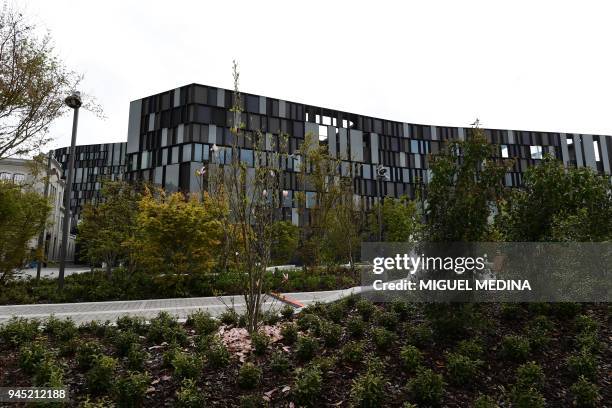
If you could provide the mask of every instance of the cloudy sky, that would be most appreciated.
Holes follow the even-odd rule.
[[[612,134],[612,25],[609,20],[612,8],[608,1],[420,1],[404,2],[314,1],[302,2],[280,1],[121,1],[13,0],[34,22],[51,32],[58,53],[72,69],[85,74],[82,91],[96,96],[108,118],[103,121],[86,112],[80,118],[78,144],[126,140],[129,101],[194,82],[228,88],[232,86],[231,61],[239,60],[242,91],[395,120],[440,125],[466,126],[478,116],[485,127],[606,134]],[[53,148],[69,144],[71,120],[68,116],[53,125]]]

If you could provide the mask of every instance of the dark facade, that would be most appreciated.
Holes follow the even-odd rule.
[[[78,220],[85,204],[90,203],[95,204],[100,198],[101,181],[104,179],[115,180],[123,179],[126,169],[126,142],[85,145],[76,146],[75,167],[70,205],[73,216]],[[61,164],[64,174],[67,174],[69,146],[54,150],[55,157]]]
[[[435,154],[441,150],[445,141],[451,139],[463,139],[468,132],[468,128],[424,125],[398,122],[250,94],[242,93],[243,113],[242,121],[246,126],[246,132],[262,131],[266,135],[268,148],[274,149],[281,133],[289,134],[288,149],[289,154],[300,148],[306,134],[310,132],[319,136],[320,143],[327,145],[329,153],[342,161],[342,171],[345,175],[354,174],[354,190],[364,208],[368,209],[381,196],[414,196],[418,182],[429,180],[428,154]],[[230,129],[232,119],[233,91],[196,84],[192,84],[131,102],[129,120],[127,150],[127,179],[132,180],[146,180],[163,186],[168,190],[199,191],[199,181],[195,173],[211,156],[211,147],[216,144],[220,149],[214,159],[222,164],[231,152],[229,148],[234,142]],[[521,186],[523,172],[530,166],[537,164],[544,154],[549,153],[563,161],[566,166],[590,167],[601,173],[611,174],[612,160],[612,137],[599,135],[490,129],[483,129],[490,143],[498,145],[497,158],[515,158],[515,165],[506,175],[505,182],[506,186]],[[298,212],[293,197],[295,191],[299,191],[297,172],[299,168],[291,159],[282,164],[285,171],[281,187],[287,191],[283,206],[284,217],[298,223]],[[236,141],[242,160],[252,164],[254,155],[247,137]],[[382,192],[378,188],[375,172],[377,165],[386,166],[389,179],[382,184]]]

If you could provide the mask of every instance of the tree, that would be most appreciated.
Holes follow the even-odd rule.
[[[215,253],[219,246],[222,233],[221,223],[218,218],[218,212],[214,202],[205,197],[202,203],[196,197],[188,198],[179,192],[168,195],[161,189],[154,193],[145,187],[145,192],[139,203],[139,210],[136,220],[136,233],[129,246],[137,257],[139,266],[154,274],[169,273],[173,275],[179,287],[185,276],[211,271],[215,263]]]
[[[12,277],[15,270],[23,266],[27,260],[32,258],[31,243],[32,238],[36,236],[44,226],[51,208],[47,200],[36,192],[29,188],[4,181],[0,181],[0,283],[4,283]]]
[[[303,191],[297,193],[296,197],[305,222],[302,228],[301,256],[305,265],[319,265],[324,254],[322,252],[330,226],[334,225],[333,216],[335,211],[337,216],[348,216],[353,209],[352,194],[352,186],[350,177],[342,177],[340,169],[342,164],[339,160],[330,156],[326,145],[320,145],[316,135],[307,133],[304,142],[297,153],[300,157],[298,181],[303,187]],[[312,198],[308,200],[306,194],[307,189],[313,193]],[[309,209],[309,219],[306,220],[305,208]],[[343,209],[338,207],[343,205],[348,206]],[[349,211],[340,214],[345,208]]]
[[[217,202],[227,202],[228,211],[222,223],[226,231],[226,249],[233,257],[232,263],[246,304],[246,327],[251,333],[259,328],[264,289],[266,268],[270,265],[275,231],[274,225],[279,213],[281,194],[279,188],[282,171],[280,162],[286,159],[286,137],[282,135],[272,138],[276,148],[266,152],[266,136],[259,131],[248,133],[244,130],[241,95],[239,89],[239,73],[235,60],[233,64],[234,94],[233,112],[231,131],[234,141],[233,145],[223,152],[229,155],[228,159],[219,161],[220,165],[215,166],[216,176],[212,175],[211,179],[215,185],[211,190],[218,196]],[[251,147],[250,151],[238,147],[237,140],[246,140]],[[252,154],[252,158],[249,160],[244,156]]]
[[[50,140],[47,133],[50,123],[68,110],[63,99],[76,88],[81,78],[66,68],[61,60],[55,55],[50,36],[46,35],[40,38],[36,35],[37,27],[26,20],[22,14],[5,3],[0,12],[0,159],[17,155],[27,155],[38,150]],[[84,107],[101,115],[101,109],[90,100]]]
[[[106,264],[107,273],[110,277],[112,267],[120,260],[129,260],[131,254],[124,244],[134,235],[138,205],[139,195],[133,187],[125,182],[105,181],[102,190],[102,202],[95,204],[89,204],[85,206],[81,223],[78,226],[77,240],[81,244],[84,255],[92,264],[102,262]]]
[[[278,221],[272,224],[272,233],[273,239],[271,251],[271,258],[274,263],[280,265],[289,263],[294,257],[298,247],[299,241],[299,228],[287,221]]]
[[[323,248],[323,257],[327,262],[338,263],[336,262],[348,263],[353,270],[355,258],[359,255],[359,246],[362,240],[363,213],[357,204],[353,195],[352,180],[348,179],[341,179],[338,187],[340,196],[335,205],[330,209],[323,229],[324,237],[322,248]]]
[[[411,201],[406,195],[399,198],[386,197],[381,208],[382,214],[381,214],[383,229],[383,241],[388,242],[415,242],[419,241],[421,236],[423,227],[420,215],[415,201]],[[379,232],[378,213],[380,204],[376,203],[369,215],[369,235],[378,239]]]
[[[430,242],[449,244],[449,248],[436,248],[444,256],[452,255],[447,251],[454,250],[452,243],[463,242],[467,244],[492,239],[494,228],[489,221],[493,213],[493,208],[498,206],[504,194],[503,178],[511,163],[493,161],[493,146],[488,143],[482,129],[473,128],[465,141],[451,141],[445,152],[431,158],[432,178],[428,186],[425,208],[426,223],[425,228],[425,237]],[[442,337],[454,337],[463,335],[469,325],[473,323],[472,304],[457,304],[433,303],[426,306],[426,313],[431,320],[434,330]],[[438,279],[457,278],[455,272],[437,271],[429,271]],[[471,292],[458,292],[456,301],[465,301],[471,296]],[[462,275],[462,279],[474,279],[473,274],[469,271]]]
[[[426,227],[426,238],[431,242],[475,242],[488,239],[493,231],[489,221],[493,208],[498,207],[504,192],[503,180],[511,162],[498,162],[492,159],[494,147],[488,143],[482,129],[473,128],[465,141],[451,141],[444,153],[431,157],[432,178],[428,186],[425,209]]]
[[[524,175],[524,188],[513,191],[509,200],[505,202],[498,220],[499,227],[510,241],[534,242],[541,241],[606,241],[612,239],[612,188],[608,179],[597,174],[588,168],[575,168],[565,169],[562,163],[550,156],[546,156],[540,164],[529,168]]]

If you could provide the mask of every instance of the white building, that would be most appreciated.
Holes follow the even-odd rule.
[[[44,239],[44,252],[46,261],[55,262],[59,261],[62,241],[62,230],[64,206],[63,201],[65,182],[62,178],[62,167],[52,156],[50,160],[44,155],[40,163],[34,160],[26,159],[8,158],[0,160],[0,180],[5,180],[29,186],[42,195],[45,195],[45,190],[52,209],[43,235]],[[68,238],[67,261],[74,261],[75,236],[71,233]],[[31,247],[36,248],[38,244],[38,236],[32,238]]]

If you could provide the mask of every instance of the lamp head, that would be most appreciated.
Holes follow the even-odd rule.
[[[79,108],[82,104],[80,93],[81,92],[75,91],[65,99],[65,101],[66,105],[73,109],[75,109]]]

